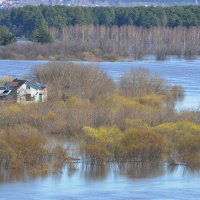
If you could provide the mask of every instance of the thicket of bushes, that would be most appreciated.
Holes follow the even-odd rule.
[[[83,130],[85,134],[85,140],[83,143],[82,150],[85,156],[85,160],[88,160],[93,163],[103,163],[107,161],[124,162],[138,162],[155,161],[166,160],[172,164],[180,162],[185,164],[191,167],[199,167],[200,149],[200,125],[187,121],[181,121],[174,123],[173,122],[160,124],[156,126],[151,126],[141,121],[137,120],[132,120],[128,119],[128,122],[124,131],[122,131],[116,127],[102,127],[98,128],[84,127]]]
[[[48,140],[47,136],[42,135],[37,128],[30,125],[24,123],[19,125],[15,124],[11,127],[10,125],[4,127],[0,132],[0,167],[9,170],[16,170],[29,169],[33,170],[39,166],[43,166],[50,163],[52,164],[58,162],[59,164],[64,162],[67,156],[66,150],[60,145],[54,145],[48,146]],[[45,170],[49,169],[42,169]],[[40,173],[40,171],[37,172]]]
[[[92,163],[104,163],[108,161],[123,162],[139,162],[168,160],[172,163],[177,162],[182,162],[192,166],[199,166],[199,161],[200,149],[199,145],[200,135],[200,111],[190,111],[176,112],[173,107],[176,101],[183,93],[183,89],[178,87],[170,86],[160,77],[154,75],[143,69],[136,69],[127,74],[117,83],[113,82],[108,76],[97,69],[89,66],[82,66],[70,64],[56,63],[46,65],[35,68],[32,75],[48,84],[49,101],[45,103],[21,105],[22,104],[16,104],[0,107],[0,125],[1,133],[0,138],[1,160],[1,165],[12,165],[17,162],[22,163],[40,163],[46,156],[46,150],[44,143],[48,135],[62,135],[75,142],[80,154],[84,161]]]

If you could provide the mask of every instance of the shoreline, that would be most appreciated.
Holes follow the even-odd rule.
[[[189,60],[194,61],[200,59],[200,55],[196,55],[191,58],[188,58],[182,55],[183,56],[173,55],[169,55],[164,59],[157,59],[156,56],[157,55],[151,54],[147,55],[142,56],[144,57],[138,58],[133,57],[135,56],[119,57],[119,58],[114,60],[110,59],[102,59],[101,57],[97,57],[94,59],[81,59],[77,57],[72,57],[61,59],[52,59],[50,56],[45,58],[40,57],[30,58],[7,58],[5,59],[0,57],[0,60],[10,61],[14,60],[19,61],[38,61],[57,62],[89,62],[93,63],[110,62],[127,62],[142,61],[146,61],[151,60],[156,61],[160,61],[177,60],[185,60],[185,61]]]

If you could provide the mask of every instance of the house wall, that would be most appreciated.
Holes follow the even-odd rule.
[[[17,94],[17,102],[20,103],[26,103],[37,102],[41,102],[40,99],[40,94],[42,94],[42,102],[47,101],[47,90],[46,88],[42,90],[41,90],[37,88],[32,86],[32,85],[27,82],[28,83],[24,83],[19,89],[18,87]],[[31,101],[26,101],[26,94],[30,94],[31,96]],[[27,84],[28,85],[30,86],[30,89],[26,89]]]
[[[47,88],[45,88],[39,91],[41,92],[39,93],[43,94],[43,102],[46,102],[47,100]]]

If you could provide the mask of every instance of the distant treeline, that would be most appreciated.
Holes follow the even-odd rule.
[[[46,43],[54,42],[55,43],[41,46],[37,44],[29,44],[23,47],[14,45],[5,48],[1,48],[1,58],[14,58],[33,59],[37,58],[44,59],[60,59],[77,58],[83,60],[95,60],[98,58],[105,60],[109,58],[114,61],[121,56],[126,57],[130,55],[140,59],[143,55],[152,54],[156,54],[159,59],[163,59],[168,55],[172,55],[185,56],[190,58],[200,54],[200,6],[159,7],[141,7],[125,8],[103,7],[92,8],[86,7],[45,6],[42,5],[38,6],[28,6],[21,8],[15,8],[11,10],[0,10],[0,26],[12,33],[12,34],[2,34],[2,40],[0,34],[0,41],[15,41],[7,37],[13,34],[18,37],[24,37],[35,42]],[[7,31],[2,29],[4,33]]]
[[[76,60],[76,59],[89,61],[112,60],[119,60],[125,58],[130,58],[141,59],[146,55],[156,55],[156,59],[166,59],[168,56],[173,55],[183,57],[190,59],[200,55],[200,27],[189,27],[191,28],[181,27],[172,28],[166,27],[154,27],[147,29],[147,28],[132,26],[112,26],[112,27],[88,25],[76,25],[74,26],[68,26],[60,30],[56,28],[49,28],[49,32],[54,41],[53,43],[44,44],[34,43],[19,43],[0,48],[0,59],[36,59],[59,60]]]
[[[97,7],[93,8],[85,7],[76,7],[54,6],[47,6],[41,5],[36,7],[34,6],[28,6],[21,8],[15,8],[11,10],[6,12],[2,10],[0,12],[0,25],[5,26],[12,32],[13,32],[17,35],[24,35],[29,36],[34,31],[41,28],[52,27],[62,28],[71,25],[86,25],[90,24],[107,26],[111,26],[115,25],[119,26],[130,25],[147,28],[161,26],[171,27],[173,28],[179,26],[189,27],[194,26],[200,26],[200,6],[190,6],[168,7],[141,7],[125,8],[103,7]]]

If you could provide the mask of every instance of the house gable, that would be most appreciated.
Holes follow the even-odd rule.
[[[39,102],[43,102],[47,100],[47,90],[46,85],[41,83],[33,82],[26,80],[14,79],[13,81],[5,83],[4,85],[0,85],[2,90],[0,92],[0,96],[1,98],[12,99],[16,100],[19,103],[24,103]],[[7,92],[6,90],[7,88]]]

